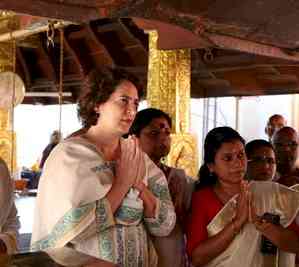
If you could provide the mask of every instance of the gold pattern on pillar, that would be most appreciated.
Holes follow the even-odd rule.
[[[171,137],[172,141],[171,150],[165,162],[172,167],[183,168],[187,174],[193,177],[197,175],[198,164],[197,145],[195,137],[189,133],[190,123],[190,91],[191,69],[191,53],[190,49],[167,50],[157,50],[158,33],[155,31],[149,31],[149,56],[148,79],[147,97],[148,105],[162,110],[169,114],[172,119],[172,131],[173,133]]]
[[[6,163],[12,174],[16,171],[17,167],[16,160],[16,137],[15,133],[12,133],[11,117],[11,113],[9,110],[0,108],[0,156]],[[12,42],[0,42],[0,72],[9,71],[13,71],[13,67]],[[18,29],[20,24],[15,13],[8,11],[4,11],[0,10],[0,33],[6,33],[11,32]]]
[[[0,109],[0,157],[6,162],[8,167],[12,174],[13,173],[15,172],[17,168],[16,159],[16,137],[15,133],[12,134],[10,122],[10,114],[8,110]],[[12,157],[13,155],[13,165],[12,162]],[[14,150],[12,155],[12,149]],[[11,145],[14,144],[14,146]]]

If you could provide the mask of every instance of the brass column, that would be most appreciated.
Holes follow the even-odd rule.
[[[197,145],[195,137],[190,134],[190,92],[191,70],[191,49],[165,50],[158,50],[157,45],[158,33],[155,31],[149,31],[149,59],[148,78],[147,97],[148,105],[162,110],[170,115],[172,119],[172,132],[171,139],[172,141],[171,150],[165,162],[171,166],[181,168],[185,170],[187,174],[193,177],[197,176],[198,162]]]
[[[0,108],[0,157],[6,162],[8,167],[13,175],[17,169],[16,158],[16,134],[12,130],[12,117],[11,106],[6,108]],[[0,42],[0,73],[6,71],[13,71],[13,58],[14,58],[12,54],[13,48],[12,49],[13,43],[11,42]],[[18,28],[18,22],[14,13],[0,10],[0,33],[12,31]]]

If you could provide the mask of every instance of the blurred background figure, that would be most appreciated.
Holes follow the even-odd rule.
[[[277,163],[277,172],[275,177],[275,181],[279,183],[283,184],[287,186],[291,186],[299,183],[299,170],[296,164],[298,157],[298,135],[295,129],[288,127],[284,127],[279,130],[275,132],[272,138],[272,143],[275,151]]]
[[[269,139],[270,142],[272,138],[272,137],[275,132],[276,131],[280,129],[285,126],[286,126],[287,123],[286,120],[282,115],[278,114],[275,114],[271,116],[268,121],[265,129],[265,133],[268,135]]]
[[[60,131],[56,130],[51,134],[50,138],[50,142],[49,143],[43,151],[41,160],[39,166],[40,169],[42,169],[46,160],[48,157],[50,153],[53,149],[62,139],[62,135]]]
[[[17,249],[17,240],[19,233],[20,223],[17,214],[17,210],[14,202],[13,181],[10,177],[10,173],[4,160],[0,158],[0,256],[4,254],[11,254],[16,253]]]
[[[272,180],[276,172],[276,162],[274,149],[271,143],[265,140],[261,139],[253,140],[246,144],[245,149],[246,155],[248,160],[246,177],[249,180],[267,181]]]

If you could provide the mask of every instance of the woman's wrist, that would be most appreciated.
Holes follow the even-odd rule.
[[[237,235],[240,231],[243,225],[239,220],[235,219],[233,219],[231,223],[234,235]]]

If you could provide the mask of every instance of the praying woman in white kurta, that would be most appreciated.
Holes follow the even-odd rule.
[[[91,123],[81,110],[81,118],[87,131],[81,131],[79,135],[66,140],[55,147],[45,164],[39,186],[32,239],[32,250],[43,250],[66,246],[70,246],[79,251],[121,266],[137,266],[144,267],[157,265],[157,258],[155,250],[150,239],[150,235],[163,236],[168,235],[175,225],[176,217],[164,174],[155,165],[142,151],[139,147],[138,140],[133,137],[125,140],[120,137],[127,132],[136,114],[139,98],[136,86],[131,79],[122,72],[110,71],[110,73],[103,73],[92,76],[90,89],[96,89],[89,95],[85,96],[85,101],[79,102],[79,108],[86,105],[87,99],[96,116],[95,122]],[[101,92],[101,88],[105,88],[105,93]]]

